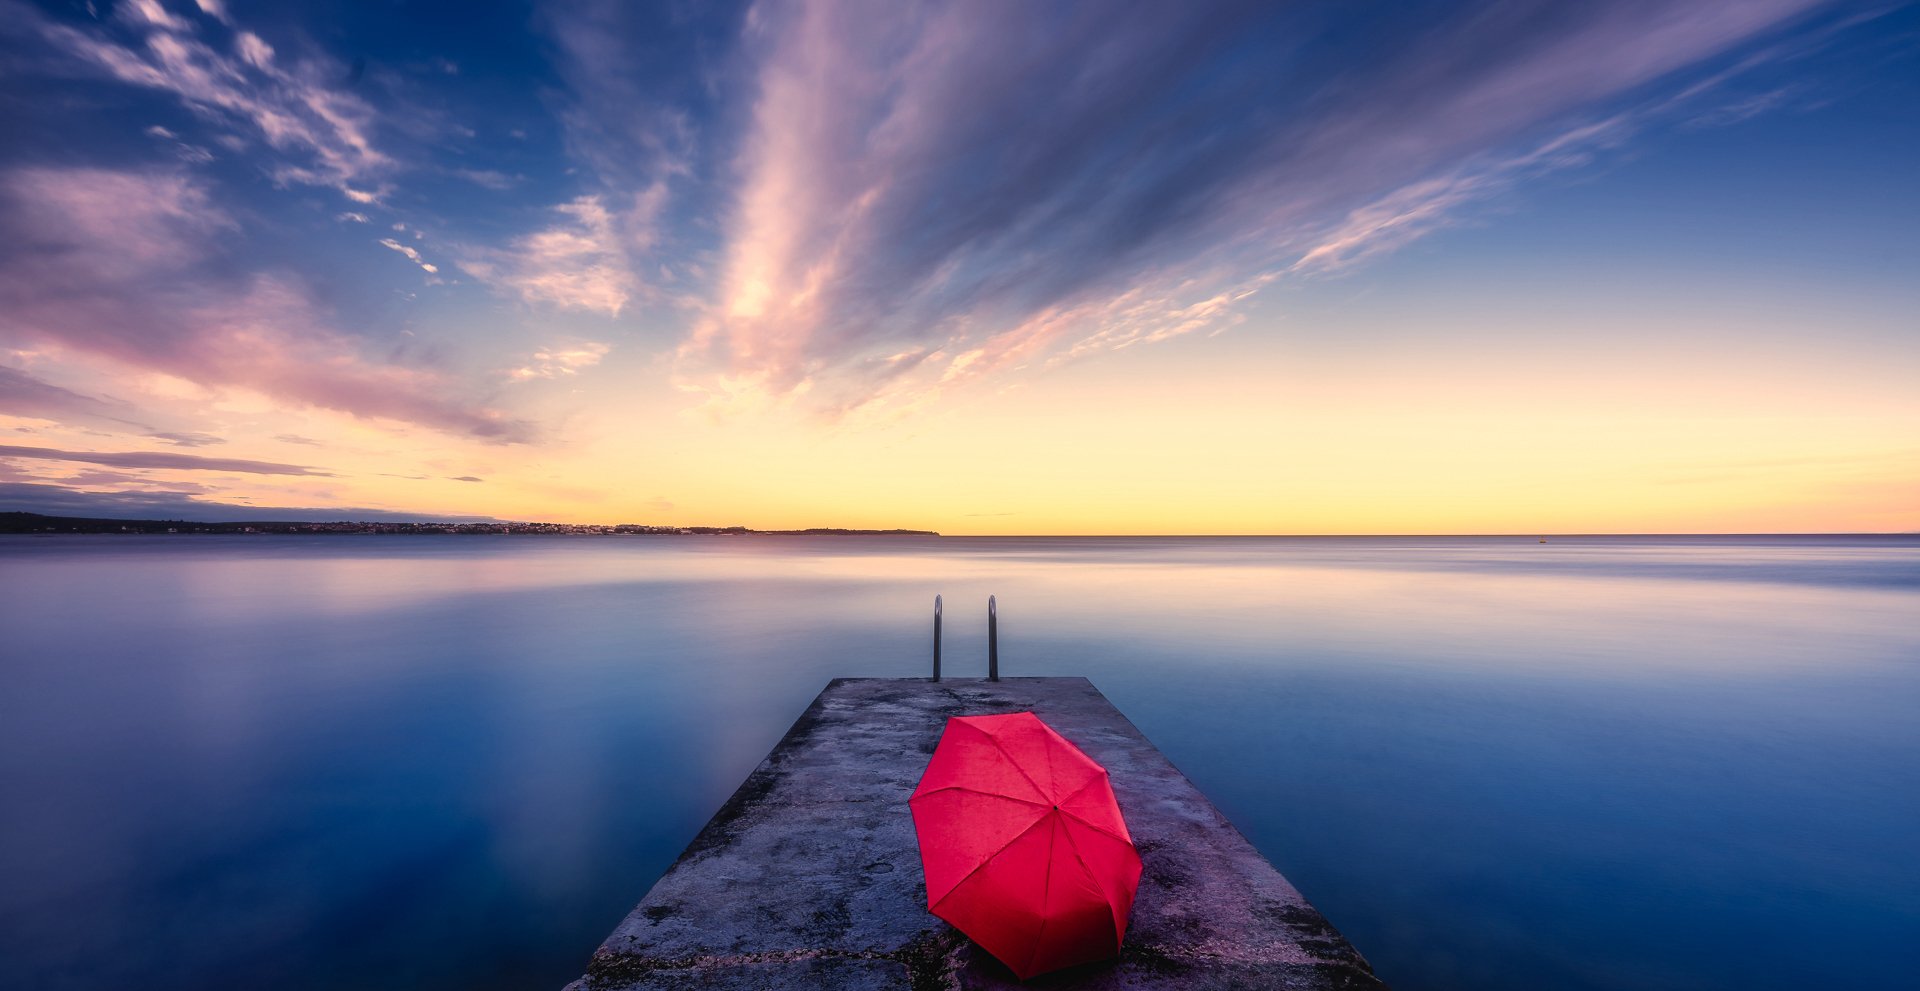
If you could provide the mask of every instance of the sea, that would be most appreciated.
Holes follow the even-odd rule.
[[[934,596],[944,597],[946,674],[984,675],[988,596],[997,597],[1002,674],[1088,676],[1401,991],[1686,990],[1911,987],[1920,969],[1920,536],[1057,538],[657,536],[0,536],[0,987],[28,989],[557,989],[583,971],[591,953],[832,677],[928,675]]]

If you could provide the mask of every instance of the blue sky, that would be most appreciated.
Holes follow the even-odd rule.
[[[1186,403],[1251,363],[1327,361],[1366,384],[1342,350],[1492,360],[1512,341],[1574,361],[1596,347],[1644,347],[1646,382],[1673,389],[1663,349],[1781,345],[1781,362],[1831,366],[1794,401],[1815,404],[1862,378],[1881,382],[1871,417],[1883,490],[1915,470],[1897,375],[1914,373],[1920,16],[1911,5],[1773,0],[1591,3],[695,4],[16,3],[0,2],[0,419],[15,452],[0,460],[13,504],[293,505],[568,518],[728,514],[778,521],[902,523],[967,514],[939,499],[957,468],[917,469],[920,487],[890,492],[909,519],[853,520],[880,497],[845,481],[908,438],[943,438],[1010,393],[1029,414],[1025,458],[1086,457],[1091,477],[1128,455],[1124,444],[1078,445],[1076,417],[1121,417],[1141,402]],[[768,437],[844,468],[783,493],[742,491],[736,464],[767,458]],[[1907,518],[1875,504],[1801,503],[1750,517],[1846,528]],[[226,462],[109,465],[59,454],[168,452]],[[1029,493],[1031,519],[1058,519],[1086,488]],[[1233,525],[1288,530],[1289,517],[1236,509]],[[233,471],[235,459],[311,468],[302,473]],[[1506,415],[1524,421],[1537,397],[1518,390]],[[670,451],[641,434],[698,438]],[[1314,417],[1366,417],[1330,403]]]

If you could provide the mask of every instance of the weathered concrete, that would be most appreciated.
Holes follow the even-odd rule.
[[[573,991],[632,991],[673,988],[977,989],[1027,987],[1109,989],[1382,988],[1363,958],[1085,678],[1023,678],[1002,680],[840,679],[832,682],[599,950]],[[928,911],[908,800],[949,716],[1032,710],[1106,767],[1145,866],[1121,958],[1020,982],[1003,966]]]

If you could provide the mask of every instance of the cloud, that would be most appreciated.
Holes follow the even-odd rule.
[[[597,365],[611,349],[610,345],[596,342],[587,342],[564,347],[547,348],[534,352],[528,364],[510,371],[509,378],[516,381],[553,378],[577,375],[580,370]]]
[[[235,275],[223,239],[237,227],[196,182],[178,174],[82,169],[26,169],[0,175],[0,338],[44,342],[207,386],[250,388],[282,402],[332,409],[361,417],[399,421],[500,443],[531,440],[533,425],[456,397],[453,384],[433,370],[369,360],[355,341],[331,327],[326,314],[295,276],[277,271]]]
[[[1795,86],[1781,86],[1765,92],[1751,95],[1738,99],[1695,117],[1692,122],[1695,126],[1706,127],[1729,126],[1790,105],[1796,100],[1803,97],[1802,88]]]
[[[207,494],[216,491],[215,487],[194,482],[171,480],[162,481],[137,471],[115,471],[89,468],[76,471],[65,471],[54,479],[35,473],[23,473],[21,477],[39,481],[54,481],[70,487],[88,487],[115,486],[124,491],[164,491],[172,493],[190,493]]]
[[[196,4],[201,11],[211,17],[223,23],[231,23],[231,19],[222,0],[196,0]]]
[[[1623,0],[1614,4],[1475,3],[1369,24],[1364,44],[1327,43],[1326,11],[1289,5],[1214,3],[1144,5],[1118,17],[1108,9],[991,1],[939,7],[805,0],[753,9],[742,59],[755,73],[755,99],[736,166],[743,180],[724,230],[723,261],[714,299],[680,354],[685,381],[714,395],[753,390],[839,411],[1012,367],[1229,326],[1248,298],[1276,279],[1331,271],[1445,227],[1463,209],[1532,174],[1582,163],[1631,130],[1631,121],[1597,128],[1671,74],[1701,65],[1799,16],[1818,0]]]
[[[1589,164],[1598,153],[1623,143],[1639,125],[1638,115],[1620,114],[1595,123],[1581,125],[1556,135],[1525,153],[1476,161],[1454,171],[1396,189],[1348,213],[1344,218],[1322,229],[1296,261],[1285,270],[1289,273],[1331,272],[1403,246],[1452,222],[1464,206],[1507,190],[1520,181],[1542,173]]]
[[[321,446],[321,441],[299,435],[291,434],[279,434],[272,439],[285,443],[306,446]]]
[[[124,6],[117,24],[94,29],[59,24],[29,9],[7,3],[3,15],[81,69],[132,85],[169,93],[205,119],[255,137],[283,156],[273,173],[277,181],[332,187],[359,203],[377,200],[380,180],[396,163],[372,144],[373,110],[361,98],[334,85],[347,76],[342,67],[318,58],[286,59],[256,33],[234,27],[223,6],[202,7],[202,13],[222,26],[206,31],[206,21],[183,13],[171,13],[152,0],[143,0]]]
[[[303,466],[239,459],[215,458],[167,452],[76,452],[54,449],[7,445],[0,445],[0,457],[68,461],[123,468],[203,470],[259,474],[333,477],[331,473]]]
[[[706,62],[706,53],[725,49],[737,35],[744,4],[644,5],[615,0],[559,0],[542,6],[536,20],[561,54],[555,64],[572,99],[560,112],[568,150],[610,189],[644,189],[671,178],[693,183],[705,163],[697,121],[713,102],[717,67]]]
[[[51,280],[53,284],[130,282],[156,272],[176,272],[205,257],[216,237],[237,228],[232,218],[215,205],[203,186],[183,174],[166,171],[137,172],[100,169],[27,168],[0,176],[0,208],[8,208],[7,231],[14,243],[1,246],[11,274],[23,266],[33,269],[34,281]]]
[[[139,520],[180,520],[196,522],[500,522],[494,517],[432,515],[370,507],[268,507],[230,504],[202,500],[195,489],[123,491],[91,491],[63,485],[36,483],[0,483],[0,510],[85,518]]]
[[[588,203],[606,220],[598,225],[581,217],[563,230],[593,229],[595,278],[570,285],[541,261],[555,245],[517,244],[522,264],[474,255],[474,262],[516,277],[524,299],[617,316],[635,302],[684,309],[699,305],[687,286],[704,279],[705,255],[711,248],[708,219],[722,207],[731,170],[716,122],[732,115],[723,106],[726,77],[738,69],[732,54],[747,4],[646,5],[614,0],[556,0],[539,6],[534,21],[557,54],[552,63],[564,86],[555,100],[566,150],[579,165],[583,193],[567,205],[576,208]]]
[[[143,436],[165,441],[176,446],[197,447],[218,445],[226,443],[225,439],[214,435],[198,432],[157,431],[148,433]]]
[[[195,165],[201,165],[214,161],[214,155],[207,149],[184,141],[173,131],[161,125],[152,125],[145,129],[145,134],[165,143],[170,149],[173,155],[180,160]]]
[[[449,477],[448,480],[470,483],[479,483],[484,481],[484,479],[470,475],[468,476],[463,476]]]
[[[476,249],[458,264],[475,277],[516,291],[527,303],[548,303],[560,308],[602,313],[615,318],[642,287],[632,271],[623,239],[616,231],[616,220],[597,195],[588,195],[554,208],[568,220],[514,240],[507,249]]]
[[[495,170],[455,169],[452,174],[467,181],[491,190],[504,191],[513,187],[519,180],[515,177]]]
[[[185,27],[184,23],[167,12],[157,0],[129,0],[118,9],[125,19],[132,22],[143,23],[170,30],[179,30]]]
[[[383,238],[378,243],[405,256],[429,274],[438,274],[438,267],[425,261],[420,252],[411,246],[405,245],[391,238]],[[401,225],[395,225],[396,229],[401,229]]]
[[[137,411],[124,402],[85,395],[44,381],[22,370],[0,365],[0,414],[64,422],[88,423],[144,429],[145,425],[132,418]]]

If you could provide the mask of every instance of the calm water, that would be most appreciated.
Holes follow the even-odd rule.
[[[1006,673],[1089,675],[1403,991],[1426,989],[1743,989],[1910,986],[1920,952],[1920,538],[1422,539],[937,540],[832,538],[0,537],[0,987],[557,989],[833,675],[923,675],[932,595],[946,594],[949,673],[984,673],[984,599],[998,594]]]

